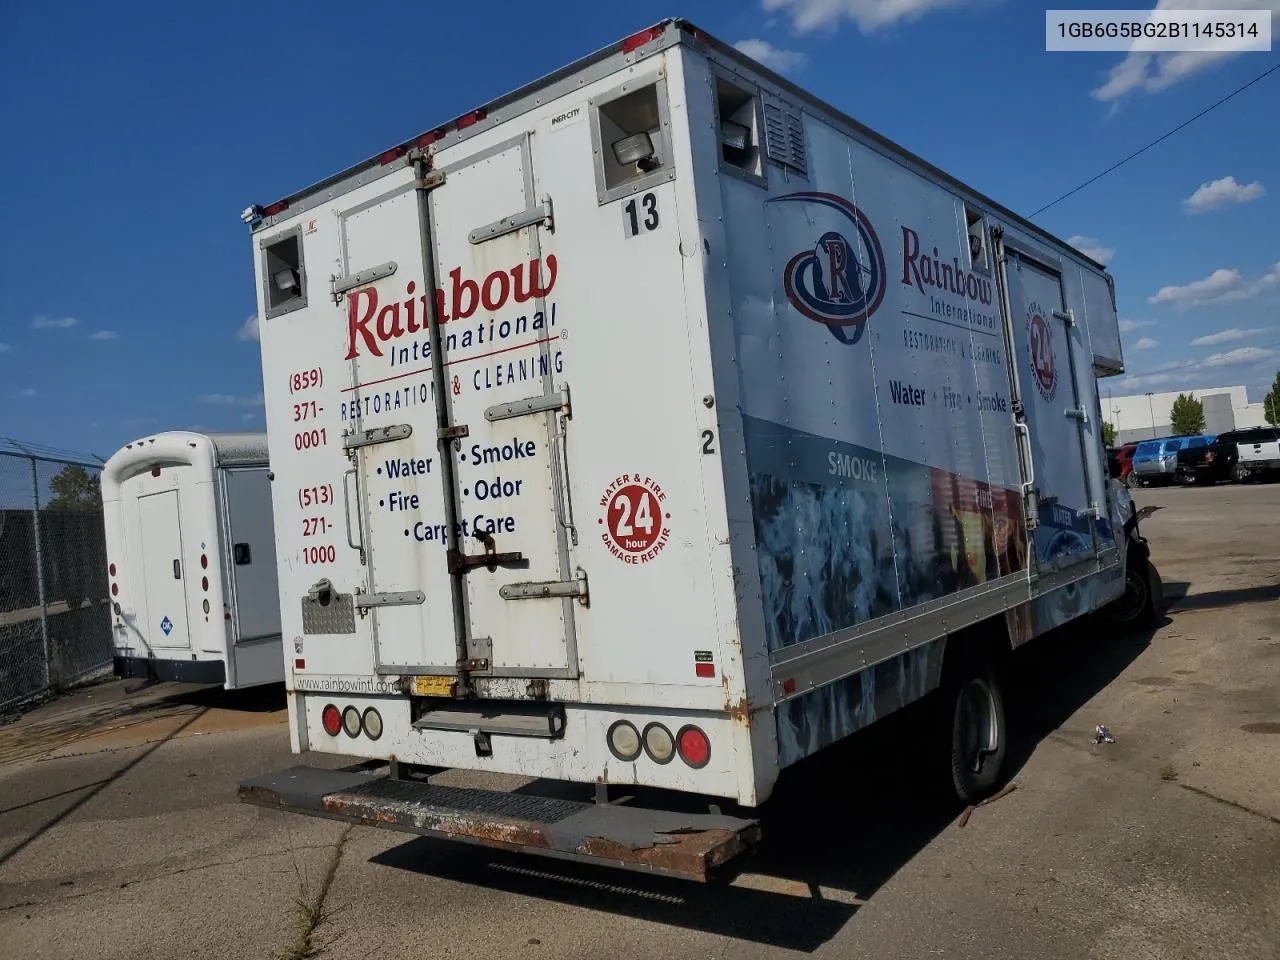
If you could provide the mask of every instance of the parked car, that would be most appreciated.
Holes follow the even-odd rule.
[[[1129,443],[1116,448],[1112,448],[1107,451],[1108,459],[1109,474],[1112,478],[1127,484],[1132,470],[1132,460],[1137,443]]]
[[[1140,442],[1135,449],[1132,459],[1132,474],[1129,485],[1145,486],[1172,482],[1176,476],[1177,466],[1177,453],[1185,444],[1188,438],[1179,436],[1159,438]]]

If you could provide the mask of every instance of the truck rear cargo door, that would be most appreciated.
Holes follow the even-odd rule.
[[[360,418],[347,440],[356,466],[361,542],[369,572],[366,598],[356,600],[373,617],[378,667],[383,673],[452,674],[464,648],[473,673],[484,676],[576,677],[572,609],[581,587],[573,567],[559,433],[569,409],[558,351],[555,307],[548,297],[558,268],[548,244],[549,207],[535,193],[527,139],[523,137],[441,170],[429,194],[445,396],[437,396],[427,315],[417,190],[412,189],[343,214],[343,243],[347,274],[386,272],[394,263],[395,273],[346,295],[353,380],[348,392]],[[446,497],[456,510],[460,557],[447,555]],[[439,448],[437,404],[446,405],[451,482]],[[461,616],[451,595],[453,576],[462,581]]]
[[[183,554],[178,492],[171,490],[141,497],[137,502],[146,599],[146,623],[140,631],[154,649],[190,648],[190,640],[185,583],[186,572]]]
[[[1018,383],[1017,392],[1024,409],[1032,462],[1024,467],[1037,496],[1038,524],[1035,534],[1036,568],[1043,574],[1095,557],[1098,552],[1096,521],[1089,492],[1084,427],[1084,406],[1078,381],[1076,358],[1088,356],[1080,341],[1080,330],[1066,313],[1060,272],[1015,250],[1006,249],[1004,275],[1009,297]]]

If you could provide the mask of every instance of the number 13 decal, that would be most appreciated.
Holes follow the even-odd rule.
[[[649,192],[639,198],[633,197],[624,205],[624,228],[628,237],[633,237],[643,232],[651,232],[658,227],[660,220],[655,193]]]

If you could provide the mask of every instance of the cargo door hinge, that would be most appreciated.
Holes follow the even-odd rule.
[[[585,571],[578,567],[576,579],[564,581],[527,582],[507,584],[499,588],[499,594],[503,599],[513,600],[565,597],[577,597],[584,606],[588,605],[588,596],[587,579]]]
[[[397,424],[384,427],[361,431],[353,431],[344,435],[343,440],[344,449],[351,450],[366,446],[405,439],[412,434],[412,426],[408,424]]]
[[[569,389],[567,383],[560,391],[487,407],[484,413],[486,420],[493,422],[543,412],[564,410],[571,417]]]
[[[330,281],[331,289],[331,299],[336,304],[341,304],[343,296],[346,292],[392,275],[397,271],[399,265],[394,261],[387,262],[346,276],[331,275]]]
[[[422,191],[429,191],[437,188],[443,185],[445,181],[445,175],[443,171],[430,171],[424,177],[414,180],[414,189]]]
[[[1075,326],[1073,310],[1069,309],[1053,311],[1052,316],[1056,319],[1063,321],[1068,326]]]
[[[1081,423],[1087,425],[1088,421],[1087,411],[1082,408],[1069,408],[1064,411],[1065,417],[1077,420]]]
[[[554,233],[554,222],[552,204],[550,197],[546,197],[543,202],[535,206],[474,229],[470,232],[468,239],[471,244],[476,245],[513,233],[530,226],[544,226]]]

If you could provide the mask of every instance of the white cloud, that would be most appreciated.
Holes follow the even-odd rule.
[[[1213,49],[1155,54],[1134,49],[1109,72],[1107,81],[1091,93],[1095,99],[1104,102],[1113,101],[1137,90],[1152,93],[1159,92],[1201,72],[1214,68],[1242,53],[1240,47],[1249,42],[1249,38],[1212,40]],[[1280,0],[1160,0],[1154,10],[1211,10],[1216,9],[1271,10],[1274,34]]]
[[[79,320],[73,317],[56,318],[42,315],[33,319],[31,326],[34,329],[63,329],[72,327],[78,324]]]
[[[252,421],[256,419],[258,415],[252,412],[242,414],[241,418],[241,422],[248,422]]]
[[[1159,342],[1157,340],[1147,337],[1142,337],[1133,345],[1133,349],[1141,351],[1153,348],[1159,346]]]
[[[977,6],[986,0],[763,0],[762,7],[767,12],[783,11],[789,18],[794,31],[802,34],[820,30],[834,31],[845,18],[854,22],[862,33],[869,34],[898,22],[914,20],[933,10],[966,6]]]
[[[1114,385],[1113,392],[1119,394],[1124,391],[1161,386],[1169,386],[1179,389],[1220,385],[1225,376],[1235,382],[1243,378],[1265,372],[1269,383],[1273,364],[1280,360],[1280,349],[1253,347],[1244,347],[1208,356],[1202,359],[1163,364],[1146,373],[1127,376]]]
[[[1080,235],[1076,235],[1068,238],[1067,243],[1089,257],[1104,265],[1108,263],[1115,253],[1115,249],[1103,246],[1100,241],[1094,238]]]
[[[246,319],[244,323],[238,328],[237,335],[237,339],[244,341],[251,340],[260,341],[259,320],[256,314]]]
[[[200,395],[200,402],[211,405],[228,406],[262,406],[264,402],[263,394],[251,395],[237,395],[217,393],[211,393]]]
[[[1158,322],[1155,320],[1144,320],[1140,321],[1129,319],[1121,319],[1118,325],[1119,331],[1123,334],[1131,333],[1141,328],[1154,326]]]
[[[1203,366],[1212,368],[1230,366],[1250,365],[1269,362],[1276,359],[1280,359],[1280,350],[1253,346],[1238,348],[1227,352],[1210,355],[1200,362]]]
[[[1229,328],[1218,332],[1196,338],[1191,341],[1191,346],[1212,346],[1249,338],[1267,332],[1262,329],[1249,329]]]
[[[109,330],[99,330],[90,335],[88,339],[92,341],[100,341],[115,340],[119,338],[119,334],[115,331]]]
[[[1265,196],[1265,188],[1258,180],[1248,184],[1239,184],[1232,175],[1223,178],[1202,184],[1190,197],[1183,201],[1184,206],[1189,213],[1203,213],[1232,203],[1239,204],[1247,203]]]
[[[1163,287],[1147,300],[1151,303],[1170,303],[1179,309],[1186,309],[1203,304],[1246,300],[1256,296],[1268,288],[1280,283],[1280,261],[1254,279],[1247,279],[1236,269],[1218,269],[1207,277],[1181,286],[1173,285]]]
[[[38,395],[38,391],[33,388],[28,387],[16,392],[14,395],[20,398],[29,399],[27,398],[32,398]]]
[[[776,72],[785,74],[804,67],[809,59],[803,52],[782,49],[775,47],[767,40],[752,38],[736,42],[733,46],[742,53]]]
[[[7,353],[11,351],[11,347],[6,343],[0,343],[0,354]]]

